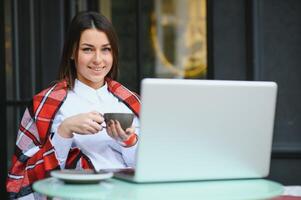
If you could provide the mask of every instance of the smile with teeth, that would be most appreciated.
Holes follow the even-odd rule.
[[[105,69],[105,66],[101,67],[100,66],[92,67],[88,66],[88,68],[89,68],[96,71],[101,71],[104,67]]]

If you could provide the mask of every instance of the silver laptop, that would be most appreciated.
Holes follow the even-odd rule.
[[[158,79],[143,79],[142,88],[141,128],[137,152],[135,172],[127,170],[115,174],[116,178],[121,178],[136,182],[154,182],[225,179],[259,178],[267,176],[269,171],[277,89],[277,85],[273,82],[235,81],[200,80]]]

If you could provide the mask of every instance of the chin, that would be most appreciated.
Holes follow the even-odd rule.
[[[96,84],[103,83],[105,78],[106,77],[96,77],[98,78],[93,78],[89,79],[91,83]]]

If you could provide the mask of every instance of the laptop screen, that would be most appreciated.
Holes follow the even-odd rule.
[[[139,182],[160,181],[199,180],[218,179],[251,178],[267,176],[269,169],[277,88],[275,82],[237,81],[158,79],[144,79],[141,86],[142,90],[141,126],[141,130],[137,152],[135,180]]]

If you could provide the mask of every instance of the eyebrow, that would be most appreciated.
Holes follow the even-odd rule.
[[[84,43],[80,45],[85,45],[90,47],[94,47],[94,46],[88,43]],[[103,45],[101,46],[103,47],[110,46],[110,43],[108,43]]]

